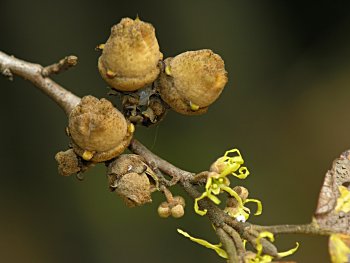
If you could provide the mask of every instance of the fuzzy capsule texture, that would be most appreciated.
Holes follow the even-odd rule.
[[[227,82],[227,73],[224,66],[224,62],[220,56],[207,49],[185,52],[173,58],[168,58],[164,60],[165,65],[164,70],[161,74],[157,82],[159,92],[163,100],[174,110],[181,114],[192,115],[201,114],[205,112],[209,106],[218,98]]]
[[[56,154],[55,158],[58,164],[58,171],[60,175],[65,176],[69,176],[76,173],[80,172],[81,168],[79,165],[79,161],[77,156],[72,149],[70,149],[66,151],[61,151]]]
[[[139,206],[152,201],[151,196],[151,186],[148,178],[146,174],[129,173],[120,177],[116,183],[116,188],[115,192],[120,196],[121,196],[128,207],[132,207]]]
[[[68,130],[72,140],[74,151],[84,159],[95,162],[102,162],[114,158],[124,151],[129,144],[132,137],[132,129],[130,129],[130,124],[118,110],[113,106],[111,102],[105,99],[98,99],[92,96],[85,96],[77,106],[70,112]]]
[[[98,68],[103,79],[112,87],[121,91],[133,91],[143,87],[153,82],[159,74],[158,62],[163,59],[163,55],[159,50],[159,46],[155,34],[155,30],[153,26],[138,19],[123,18],[118,24],[112,27],[110,36],[105,44],[101,55],[98,62]]]

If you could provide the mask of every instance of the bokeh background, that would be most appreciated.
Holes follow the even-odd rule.
[[[261,224],[306,223],[311,220],[325,172],[330,168],[334,158],[350,147],[350,88],[350,9],[348,1],[221,1],[77,1],[1,0],[0,5],[0,49],[25,60],[47,65],[73,53],[79,57],[79,65],[53,79],[80,96],[91,94],[106,98],[107,87],[100,77],[96,65],[99,54],[94,51],[95,46],[108,38],[110,27],[122,18],[139,16],[155,26],[158,40],[166,58],[188,50],[210,48],[224,58],[230,81],[219,99],[204,116],[188,117],[171,112],[164,121],[154,128],[138,128],[136,137],[158,154],[182,168],[192,171],[204,170],[227,149],[239,147],[252,174],[243,182],[236,182],[249,188],[251,196],[263,200],[264,212],[260,217],[252,218],[252,222]],[[153,203],[144,207],[129,209],[113,194],[107,190],[105,168],[101,165],[86,173],[84,181],[80,182],[73,177],[65,178],[58,176],[54,155],[58,151],[67,148],[68,140],[64,132],[67,121],[63,111],[29,83],[17,77],[12,82],[0,77],[1,92],[0,115],[1,120],[0,245],[0,262],[104,262],[224,262],[213,251],[200,247],[176,233],[177,227],[215,243],[217,239],[207,219],[194,214],[191,200],[187,200],[186,216],[181,219],[160,219],[155,210],[164,197],[155,193]],[[293,258],[301,262],[328,262],[327,238],[290,235],[276,238],[281,251],[288,249],[298,240],[302,245]]]

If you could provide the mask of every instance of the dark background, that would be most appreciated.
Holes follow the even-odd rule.
[[[89,93],[99,97],[106,96],[107,89],[96,68],[98,53],[94,51],[95,46],[108,38],[111,26],[127,16],[134,18],[138,13],[140,18],[153,24],[164,56],[173,56],[187,50],[210,48],[224,58],[230,81],[219,99],[204,116],[188,117],[171,112],[157,128],[138,128],[136,136],[156,153],[182,168],[193,171],[205,170],[218,157],[228,149],[239,147],[251,172],[247,180],[235,183],[248,186],[251,196],[263,200],[264,213],[250,221],[261,224],[306,223],[311,220],[324,174],[338,155],[350,145],[350,102],[350,10],[348,1],[312,1],[300,3],[293,1],[96,1],[38,1],[1,0],[0,5],[0,49],[23,59],[47,65],[71,53],[79,57],[79,66],[53,78],[80,97]],[[208,220],[194,214],[191,200],[187,201],[186,216],[181,219],[160,219],[155,210],[164,197],[155,193],[153,204],[130,210],[113,194],[108,191],[103,165],[96,167],[87,173],[84,182],[58,176],[54,155],[59,150],[66,149],[68,141],[64,131],[67,121],[61,109],[28,82],[16,77],[13,83],[0,77],[1,96],[0,111],[1,124],[0,243],[0,262],[7,262],[212,262],[223,262],[214,252],[195,244],[176,233],[176,228],[181,228],[196,236],[205,238],[214,243],[218,242]],[[328,262],[327,238],[296,235],[278,237],[276,241],[281,251],[289,249],[298,241],[302,244],[293,258],[301,262]]]

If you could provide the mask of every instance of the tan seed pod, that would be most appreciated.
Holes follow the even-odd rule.
[[[127,173],[131,173],[146,174],[150,180],[151,186],[151,192],[158,190],[158,177],[145,162],[141,156],[134,154],[123,154],[118,156],[115,160],[108,165],[107,172],[110,188],[113,190],[115,182],[119,178]]]
[[[153,26],[138,19],[123,18],[118,24],[113,26],[111,30],[111,35],[103,47],[102,54],[98,61],[98,68],[103,79],[112,87],[121,91],[133,91],[143,87],[153,82],[159,74],[158,62],[163,59],[163,55],[159,50],[159,46],[155,34],[155,30]]]
[[[144,160],[141,156],[134,154],[123,154],[119,156],[118,156],[116,160],[115,160],[108,166],[107,173],[108,175],[112,175],[121,176],[128,173],[133,172],[140,174],[146,171],[148,167],[147,166],[144,161]]]
[[[210,105],[218,98],[227,82],[227,73],[224,67],[224,62],[220,56],[205,48],[204,50],[190,51],[180,54],[173,58],[167,58],[164,62],[165,66],[157,81],[158,90],[162,98],[171,108],[179,113],[189,115],[201,114],[207,111],[208,106]]]
[[[134,126],[126,120],[122,114],[106,99],[98,99],[92,96],[85,96],[77,106],[71,111],[69,118],[68,132],[72,140],[72,145],[75,152],[85,160],[96,162],[101,162],[109,160],[117,156],[125,150],[130,143],[134,130]]]
[[[149,180],[146,174],[142,173],[143,174],[133,173],[128,173],[119,177],[115,182],[115,191],[118,195],[122,197],[128,207],[140,206],[144,204],[148,203],[152,201],[151,196],[151,185]]]

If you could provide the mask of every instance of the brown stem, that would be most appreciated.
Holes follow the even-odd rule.
[[[73,54],[62,59],[57,63],[47,66],[42,69],[42,73],[43,77],[47,77],[53,74],[58,74],[74,66],[78,63],[78,58],[75,56]]]
[[[2,74],[11,78],[12,75],[16,75],[21,77],[31,82],[42,91],[57,103],[65,112],[68,115],[75,106],[80,102],[80,98],[75,95],[64,88],[49,78],[42,76],[43,67],[41,65],[28,62],[24,61],[8,55],[0,51],[0,70]]]
[[[240,263],[243,261],[239,260],[239,259],[235,245],[231,237],[221,228],[217,228],[216,231],[217,236],[219,237],[220,241],[223,245],[224,248],[227,253],[228,257],[227,263]]]
[[[286,225],[265,226],[255,225],[251,225],[251,228],[258,231],[268,231],[274,234],[298,234],[319,235],[330,235],[334,233],[334,230],[326,229],[319,228],[316,224],[312,223],[309,224],[295,225],[284,224]]]
[[[131,151],[144,157],[147,163],[151,163],[167,174],[172,177],[177,176],[179,179],[179,183],[183,188],[193,199],[197,198],[201,195],[194,186],[190,183],[193,179],[194,174],[180,169],[156,155],[150,151],[138,141],[135,139],[133,139],[129,147]],[[206,214],[211,222],[215,227],[220,228],[226,222],[238,232],[243,238],[247,240],[255,246],[255,240],[258,235],[257,231],[250,227],[250,224],[246,223],[242,223],[235,220],[229,216],[225,213],[221,209],[208,199],[205,198],[199,201],[199,205],[203,210],[207,210],[207,214]],[[261,239],[262,244],[264,253],[268,254],[275,257],[278,257],[277,250],[275,246],[272,243],[265,239]]]
[[[235,245],[236,250],[238,255],[243,255],[245,251],[243,244],[243,242],[240,236],[237,231],[236,231],[231,227],[228,225],[224,223],[222,228],[226,233],[230,235]]]

